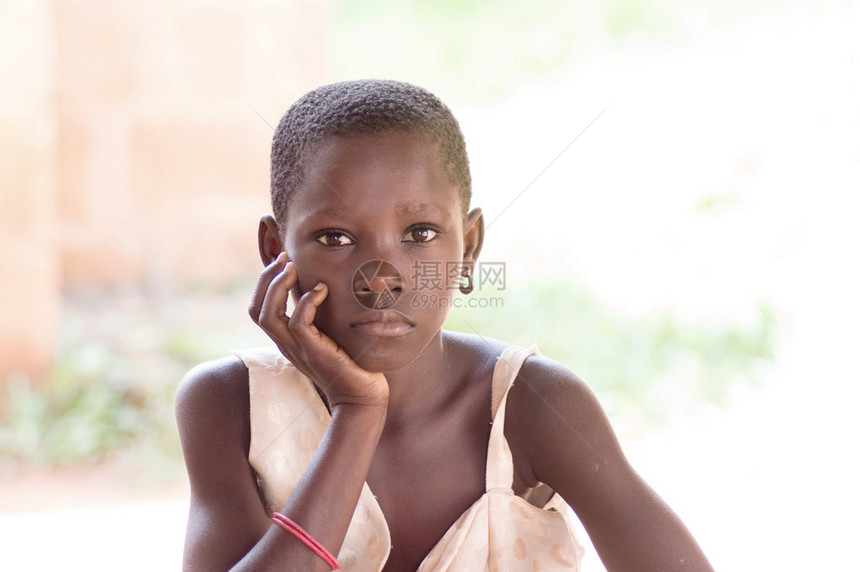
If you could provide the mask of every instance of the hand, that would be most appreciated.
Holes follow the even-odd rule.
[[[325,394],[331,409],[341,404],[348,404],[387,407],[389,390],[386,378],[382,373],[370,372],[362,368],[330,338],[320,331],[313,323],[317,308],[328,295],[327,286],[321,282],[301,296],[291,317],[286,315],[286,305],[290,291],[297,283],[297,272],[293,262],[288,261],[284,252],[264,269],[260,278],[249,311],[250,316],[272,339],[285,357],[316,384]]]

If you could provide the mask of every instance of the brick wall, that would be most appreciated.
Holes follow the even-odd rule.
[[[4,55],[0,70],[0,185],[0,302],[3,306],[0,330],[0,372],[45,370],[52,356],[63,287],[164,289],[187,282],[227,283],[257,270],[256,221],[268,208],[268,158],[272,127],[289,104],[310,88],[328,81],[326,40],[331,19],[329,3],[304,1],[230,3],[212,0],[161,2],[90,0],[9,2],[0,5],[0,46]]]

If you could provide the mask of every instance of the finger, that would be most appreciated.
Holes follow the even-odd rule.
[[[286,304],[289,297],[290,290],[296,283],[297,277],[294,265],[287,263],[287,265],[270,280],[266,289],[261,305],[259,318],[261,326],[264,322],[271,323],[284,319],[288,319],[286,312]]]
[[[286,314],[286,304],[290,290],[295,284],[297,280],[297,275],[294,265],[288,264],[269,284],[265,294],[260,312],[258,324],[280,347],[285,348],[294,355],[298,348],[295,338],[289,328],[290,319]]]
[[[273,279],[285,269],[290,263],[285,252],[282,252],[272,263],[267,266],[261,274],[256,286],[249,309],[249,314],[255,323],[259,323],[260,314],[262,309],[266,293]]]
[[[314,288],[302,295],[298,302],[288,325],[298,342],[304,346],[315,346],[321,349],[319,345],[324,336],[316,327],[313,322],[318,307],[328,295],[328,289],[325,283],[319,281]]]
[[[330,338],[315,326],[314,321],[318,307],[326,298],[329,292],[326,284],[320,282],[311,290],[302,295],[290,320],[288,326],[303,351],[308,366],[319,374],[316,381],[326,391],[332,382],[344,374],[343,367],[356,366],[350,357]]]
[[[276,259],[265,268],[259,277],[251,303],[249,307],[249,314],[254,322],[259,323],[259,319],[262,308],[265,295],[273,279],[281,272],[282,272],[289,263],[286,253],[281,253]]]

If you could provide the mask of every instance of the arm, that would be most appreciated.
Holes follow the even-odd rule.
[[[366,478],[385,419],[385,409],[373,411],[341,405],[333,409],[331,422],[315,455],[291,497],[281,511],[307,531],[336,557],[344,539]],[[258,544],[237,566],[237,570],[282,569],[295,570],[329,570],[322,559],[280,526],[273,524]]]
[[[328,570],[324,562],[290,533],[272,523],[266,516],[247,457],[249,436],[247,371],[239,360],[230,360],[196,368],[184,379],[176,398],[177,421],[191,486],[191,502],[183,567],[188,570],[265,569],[302,570]],[[387,387],[384,376],[363,371],[312,325],[315,310],[326,294],[325,289],[308,292],[300,299],[292,319],[283,315],[288,290],[295,284],[295,271],[286,271],[282,259],[265,270],[250,312],[296,366],[311,376],[325,389],[333,418],[306,472],[281,512],[297,523],[335,555],[340,549],[372,461],[387,413]]]
[[[713,570],[704,554],[684,524],[665,502],[647,485],[628,463],[606,416],[593,393],[585,383],[564,367],[544,357],[527,358],[511,391],[505,429],[517,462],[517,471],[528,481],[544,482],[558,492],[575,511],[585,527],[607,570]]]
[[[184,377],[176,394],[175,407],[178,430],[190,483],[191,493],[183,566],[187,570],[227,570],[248,552],[266,531],[269,524],[257,491],[254,475],[247,458],[250,429],[248,425],[248,397],[242,394],[247,392],[247,370],[238,358],[200,365]]]

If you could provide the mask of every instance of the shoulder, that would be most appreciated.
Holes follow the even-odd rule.
[[[443,332],[443,338],[447,348],[460,363],[468,364],[472,371],[479,372],[494,368],[497,360],[507,346],[507,344],[495,339],[479,335],[448,331]]]
[[[568,418],[575,415],[588,414],[592,408],[599,406],[590,387],[578,376],[569,369],[558,362],[540,354],[528,356],[519,371],[511,389],[508,408],[518,412],[546,415],[558,418]]]
[[[207,362],[197,365],[186,374],[179,385],[176,394],[175,405],[178,416],[184,416],[212,406],[234,405],[235,398],[243,397],[247,402],[248,376],[248,369],[239,357],[228,357],[221,359]]]
[[[228,357],[198,365],[188,372],[180,383],[176,393],[174,406],[176,418],[184,453],[188,456],[189,450],[198,440],[212,441],[217,435],[223,437],[231,435],[236,439],[249,442],[249,414],[248,369],[239,357]]]
[[[581,484],[599,473],[604,477],[608,467],[626,472],[628,466],[609,421],[594,392],[581,378],[560,363],[541,355],[527,357],[510,391],[506,412],[505,434],[514,452],[522,452],[518,469],[526,479],[547,483],[559,492],[573,488],[575,481]]]

